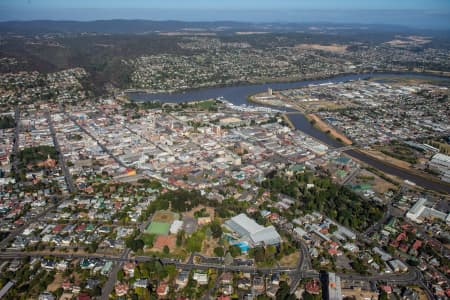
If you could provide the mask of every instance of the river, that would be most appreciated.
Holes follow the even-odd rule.
[[[142,92],[131,92],[127,94],[132,101],[156,101],[176,103],[209,99],[215,99],[221,97],[237,105],[248,104],[255,106],[263,106],[253,103],[249,103],[247,99],[250,95],[263,92],[270,88],[277,90],[289,89],[302,87],[313,84],[334,83],[344,82],[353,80],[366,79],[370,77],[393,78],[399,77],[410,78],[438,79],[450,82],[450,78],[436,75],[412,73],[377,73],[373,74],[364,74],[340,75],[327,79],[311,80],[283,83],[272,83],[243,85],[224,87],[217,87],[198,89],[177,93],[161,93],[153,94]],[[430,180],[408,172],[404,170],[372,158],[360,152],[349,150],[346,153],[376,168],[400,178],[409,180],[426,189],[450,193],[450,185]],[[343,145],[315,127],[301,114],[289,114],[289,118],[296,128],[332,147],[339,147]]]

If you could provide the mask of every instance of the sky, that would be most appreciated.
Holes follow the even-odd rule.
[[[425,28],[437,28],[450,29],[450,0],[0,0],[0,21],[19,20],[77,20],[81,21],[105,19],[138,19],[161,20],[210,21],[219,21],[282,22],[315,23],[313,22],[391,24]]]

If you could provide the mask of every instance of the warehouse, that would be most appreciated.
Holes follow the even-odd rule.
[[[237,234],[242,241],[247,241],[250,245],[254,246],[259,245],[277,245],[281,243],[281,238],[276,229],[272,226],[265,227],[260,225],[250,218],[245,214],[240,214],[236,216],[225,222],[225,226],[232,231]]]
[[[438,172],[440,175],[440,177],[443,181],[450,182],[450,156],[439,153],[434,155],[428,164],[429,168],[434,171]]]

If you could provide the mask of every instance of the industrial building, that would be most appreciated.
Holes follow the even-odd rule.
[[[439,173],[442,180],[446,182],[450,182],[450,156],[439,153],[434,155],[430,161],[429,160],[428,166],[430,169]]]
[[[265,227],[260,225],[246,215],[242,213],[232,218],[224,223],[226,227],[239,236],[240,240],[248,242],[251,246],[262,245],[277,245],[281,243],[281,238],[276,229],[272,226]]]
[[[440,219],[447,222],[448,223],[450,223],[450,214],[445,213],[440,211],[433,208],[430,208],[424,205],[428,202],[425,198],[420,198],[411,208],[408,212],[407,211],[406,217],[419,224],[423,222],[423,219],[427,218],[431,219],[432,218]]]

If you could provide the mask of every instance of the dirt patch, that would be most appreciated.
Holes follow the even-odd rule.
[[[418,293],[419,297],[419,300],[426,300],[428,299],[427,295],[423,290],[423,289],[415,287],[415,288],[412,289],[414,290]]]
[[[178,215],[175,213],[168,211],[157,211],[154,215],[152,219],[152,222],[156,222],[171,223],[175,220],[178,219]]]
[[[362,170],[359,174],[359,178],[368,178],[366,179],[372,178],[366,183],[370,183],[372,185],[372,189],[378,194],[382,194],[386,193],[390,189],[395,190],[396,186],[391,183],[390,183],[373,173],[366,170]],[[364,183],[366,182],[361,182]]]
[[[347,50],[348,45],[331,44],[331,45],[311,44],[300,44],[295,47],[299,49],[318,50],[330,52],[337,53],[345,53]]]
[[[300,253],[298,251],[286,256],[282,257],[282,258],[279,262],[279,263],[281,266],[292,267],[296,267],[298,263],[300,257]]]
[[[336,139],[340,139],[343,143],[347,145],[351,145],[352,141],[347,137],[320,119],[317,115],[313,114],[308,114],[307,116],[310,120],[314,121],[314,125],[316,126],[321,130],[329,134]]]
[[[201,205],[198,206],[183,214],[186,216],[188,216],[194,218],[194,216],[195,212],[199,211],[204,208],[211,218],[213,221],[214,217],[214,208]]]
[[[408,162],[397,159],[380,152],[381,151],[373,150],[361,150],[361,152],[374,157],[382,161],[385,161],[389,163],[402,168],[409,169],[411,166]]]
[[[60,287],[64,280],[62,273],[58,272],[55,275],[53,282],[48,285],[47,290],[51,292],[53,292],[57,290]]]
[[[350,103],[344,102],[338,103],[334,101],[318,100],[320,101],[315,101],[301,102],[301,104],[304,108],[305,110],[310,111],[319,111],[320,109],[324,109],[328,111],[336,110],[345,108],[350,106]]]
[[[270,32],[260,32],[254,31],[256,32],[252,31],[246,31],[244,32],[236,32],[236,35],[250,35],[263,34],[267,34]]]
[[[201,253],[206,256],[216,256],[214,253],[214,249],[219,246],[218,241],[218,240],[210,238],[203,240],[202,250]]]

